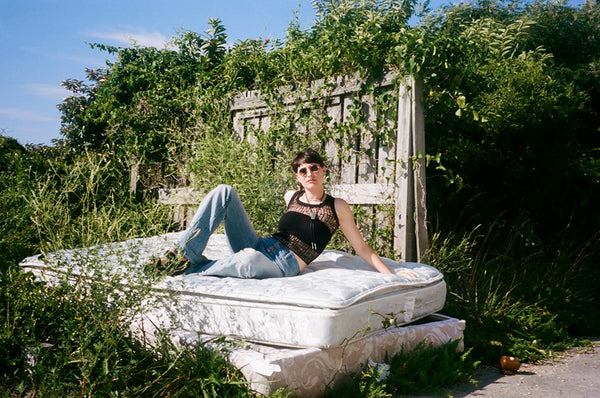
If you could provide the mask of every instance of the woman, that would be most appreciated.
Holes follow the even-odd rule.
[[[291,166],[303,190],[286,192],[284,196],[288,211],[280,218],[278,231],[266,239],[258,237],[236,192],[230,186],[220,185],[208,194],[202,201],[192,221],[175,248],[169,249],[162,258],[152,260],[151,265],[172,275],[184,273],[199,273],[203,275],[226,276],[245,278],[261,278],[292,276],[300,274],[325,248],[336,230],[340,228],[358,255],[378,272],[392,273],[370,246],[366,244],[355,223],[350,206],[343,199],[331,197],[324,192],[323,183],[327,170],[321,155],[315,150],[307,149],[296,154]],[[233,254],[225,259],[211,261],[204,257],[203,252],[210,236],[222,222]],[[411,271],[402,271],[398,273],[410,277],[417,276]]]

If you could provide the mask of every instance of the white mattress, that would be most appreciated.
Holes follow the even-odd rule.
[[[261,343],[294,347],[333,347],[364,338],[385,328],[407,324],[442,309],[445,301],[446,287],[442,274],[431,266],[417,263],[398,263],[388,259],[383,259],[393,272],[409,268],[417,274],[417,278],[381,274],[374,271],[358,257],[337,251],[325,251],[300,276],[259,280],[249,279],[223,278],[195,275],[167,277],[152,286],[153,295],[138,325],[151,335],[158,329],[183,330],[205,334],[231,336]],[[20,262],[23,268],[34,272],[39,278],[54,282],[63,273],[75,278],[83,276],[91,280],[98,279],[117,278],[122,285],[133,286],[143,284],[142,267],[150,255],[160,254],[178,240],[179,232],[143,239],[138,239],[96,247],[51,253],[43,258],[39,256],[30,257]],[[217,259],[230,254],[224,235],[212,235],[205,253],[209,258]]]

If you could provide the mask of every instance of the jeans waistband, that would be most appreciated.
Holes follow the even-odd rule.
[[[272,237],[260,238],[258,250],[274,262],[278,266],[285,277],[290,276],[295,276],[300,274],[300,270],[298,262],[292,251],[276,239]]]

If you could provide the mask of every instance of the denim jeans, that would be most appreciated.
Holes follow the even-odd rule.
[[[262,279],[267,278],[299,275],[299,265],[293,253],[285,246],[272,237],[266,238],[259,238],[254,229],[237,193],[230,185],[220,185],[204,197],[189,227],[184,233],[178,243],[178,250],[193,264],[184,273],[198,273],[204,275]],[[219,227],[223,223],[227,239],[231,248],[234,253],[226,258],[214,261],[207,260],[202,254],[212,233]]]

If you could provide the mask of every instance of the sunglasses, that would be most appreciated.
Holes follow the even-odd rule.
[[[308,170],[310,170],[312,174],[316,172],[322,167],[317,164],[311,164],[311,165],[304,167],[299,168],[297,171],[300,175],[304,176],[307,175]]]

